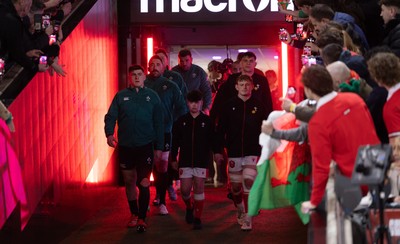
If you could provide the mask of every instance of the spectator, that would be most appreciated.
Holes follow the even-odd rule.
[[[366,105],[359,96],[351,93],[337,93],[333,91],[333,82],[330,74],[322,65],[314,65],[305,69],[301,78],[305,88],[305,92],[308,98],[317,101],[316,111],[309,122],[308,133],[313,163],[312,168],[313,183],[310,201],[302,202],[302,211],[306,213],[315,208],[320,204],[323,198],[329,174],[330,165],[332,160],[336,163],[339,172],[346,177],[351,177],[358,149],[362,145],[380,143],[375,132],[372,120]]]
[[[383,109],[383,117],[389,136],[389,142],[392,147],[392,161],[391,165],[390,178],[392,182],[392,193],[397,196],[399,196],[399,189],[398,180],[400,169],[400,60],[395,54],[382,52],[374,55],[368,62],[368,67],[372,76],[378,83],[381,86],[388,90],[388,94],[387,101]],[[400,202],[400,198],[397,197],[395,201]]]
[[[356,41],[359,37],[360,39],[362,50],[364,52],[369,49],[369,45],[367,41],[364,33],[360,27],[355,23],[354,19],[351,15],[341,12],[334,12],[328,5],[322,4],[315,4],[312,8],[309,16],[310,20],[314,27],[314,32],[317,39],[320,32],[324,29],[326,25],[329,21],[333,21],[337,22],[341,24],[347,28],[354,30],[354,35],[352,37],[353,41]]]
[[[382,44],[388,46],[396,55],[400,57],[400,1],[396,0],[380,0],[379,3],[381,7],[381,16],[383,20],[385,28],[384,29],[384,39]]]
[[[32,45],[29,41],[29,37],[26,36],[27,34],[21,18],[25,17],[29,11],[32,1],[30,0],[5,0],[0,3],[0,39],[1,45],[0,56],[5,60],[6,66],[6,70],[11,67],[11,63],[15,62],[31,72],[46,71],[48,68],[47,64],[38,64],[38,58],[44,53],[37,49],[26,50],[28,46]]]

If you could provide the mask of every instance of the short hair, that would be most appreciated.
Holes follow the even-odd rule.
[[[343,82],[347,81],[350,77],[351,73],[351,71],[344,62],[340,61],[336,61],[326,66],[326,68],[331,75],[334,82],[335,83],[335,81]],[[337,85],[339,85],[340,84],[335,84]]]
[[[330,19],[328,20],[333,20],[335,13],[332,8],[325,4],[315,4],[312,8],[310,14],[310,16],[320,22],[323,18]]]
[[[315,94],[321,97],[333,91],[333,80],[330,74],[324,66],[320,65],[313,65],[311,66],[306,68],[302,74],[301,78],[301,82]]]
[[[165,49],[161,48],[157,49],[155,52],[155,54],[157,54],[161,53],[165,55],[168,60],[168,55]]]
[[[237,56],[237,57],[236,61],[240,62],[244,54],[244,52],[239,52]]]
[[[379,3],[379,5],[392,6],[400,8],[400,1],[398,0],[380,0]]]
[[[384,52],[387,53],[394,53],[392,49],[388,46],[387,45],[384,45],[380,46],[376,46],[370,49],[365,53],[364,58],[367,63],[369,60],[370,59],[378,53]]]
[[[382,52],[374,55],[367,63],[369,72],[374,79],[378,82],[389,87],[393,86],[400,82],[400,61],[398,57],[392,53]]]
[[[145,72],[144,68],[140,65],[136,64],[132,65],[128,68],[128,71],[129,73],[136,70],[140,70],[144,73]]]
[[[193,90],[188,93],[187,94],[186,99],[190,102],[197,102],[202,100],[203,99],[203,95],[201,91],[197,90]]]
[[[251,76],[247,75],[239,75],[236,80],[235,83],[236,84],[238,84],[239,81],[251,81],[249,82],[253,83],[253,80]]]
[[[329,64],[334,62],[340,59],[340,56],[343,51],[343,46],[340,45],[336,43],[332,43],[327,45],[322,49],[321,53],[323,54],[321,56],[325,65],[329,65]]]
[[[344,42],[343,31],[338,29],[334,27],[329,27],[321,31],[315,43],[319,48],[323,49],[326,45],[334,43],[341,45],[342,47],[344,46]]]
[[[267,75],[271,74],[273,76],[277,77],[277,75],[275,71],[270,69],[270,70],[265,71],[265,75]]]
[[[241,59],[240,60],[244,58],[245,57],[254,58],[256,60],[257,59],[256,55],[252,52],[250,51],[246,51],[248,52],[244,52],[242,55]]]
[[[157,55],[153,55],[149,60],[149,64],[152,60],[156,59],[160,60],[163,65],[163,62],[162,58]]]
[[[207,68],[209,72],[215,71],[218,72],[220,71],[220,66],[222,65],[219,61],[213,60],[209,62]]]
[[[189,55],[191,58],[192,56],[191,51],[187,49],[183,49],[179,51],[178,56],[178,57],[182,58],[180,57],[185,57]]]

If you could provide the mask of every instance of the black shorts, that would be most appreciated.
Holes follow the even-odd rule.
[[[165,133],[164,136],[164,147],[163,152],[169,152],[171,150],[172,138],[171,133]]]
[[[153,145],[152,143],[146,145],[137,147],[131,147],[119,146],[119,165],[121,170],[142,169],[147,169],[147,167],[151,171],[153,163],[154,156]]]

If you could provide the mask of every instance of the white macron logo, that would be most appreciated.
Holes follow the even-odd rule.
[[[228,12],[237,12],[237,1],[241,1],[239,0],[224,0],[227,2],[222,2],[217,4],[213,4],[212,0],[170,0],[172,8],[172,13],[178,13],[181,11],[189,13],[195,13],[200,11],[204,6],[208,11],[213,12],[220,12],[228,8]],[[165,0],[140,0],[140,13],[149,13],[148,6],[149,1],[156,1],[156,13],[164,13],[164,4]],[[261,0],[257,8],[254,5],[253,0],[242,0],[245,7],[249,10],[253,12],[260,12],[264,10],[270,4],[270,0]],[[277,6],[275,7],[271,7],[271,11],[277,11]],[[277,2],[277,0],[271,0],[273,1]]]

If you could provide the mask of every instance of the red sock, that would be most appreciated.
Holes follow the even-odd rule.
[[[243,199],[243,194],[241,191],[237,196],[234,192],[232,195],[233,202],[235,203],[235,206],[238,204],[242,203]]]
[[[202,213],[204,204],[204,200],[195,200],[194,203],[194,217],[197,218],[201,218]]]
[[[247,214],[248,210],[248,201],[249,193],[243,193],[243,199],[245,211]]]

